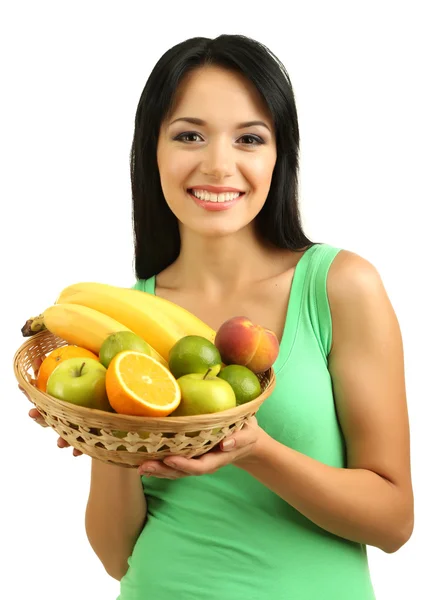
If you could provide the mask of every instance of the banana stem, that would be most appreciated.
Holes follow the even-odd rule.
[[[29,337],[46,329],[43,314],[42,314],[27,320],[23,327],[21,328],[21,332],[24,337]]]

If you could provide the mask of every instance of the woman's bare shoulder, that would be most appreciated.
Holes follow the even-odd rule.
[[[380,329],[384,323],[392,321],[392,326],[395,327],[397,319],[391,302],[384,285],[383,280],[376,266],[370,261],[357,253],[343,249],[335,257],[329,270],[327,281],[327,291],[333,326],[333,340],[332,349],[340,341],[344,341],[355,333],[365,332],[365,327],[376,327]]]
[[[353,288],[360,289],[368,289],[382,285],[382,280],[377,268],[374,264],[364,257],[352,251],[343,248],[336,256],[333,261],[329,271],[327,283],[329,293],[334,295],[340,293],[346,292],[348,294],[352,293]]]

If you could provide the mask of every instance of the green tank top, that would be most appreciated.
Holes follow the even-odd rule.
[[[316,525],[246,472],[230,464],[213,474],[176,480],[142,478],[148,505],[148,520],[128,560],[129,569],[121,581],[119,600],[333,600],[370,600],[375,599],[368,566],[366,547],[331,534]],[[331,345],[332,329],[326,286],[328,270],[339,249],[326,244],[315,244],[304,253],[295,269],[279,356],[275,364],[276,384],[274,391],[257,413],[258,424],[276,440],[323,463],[336,467],[346,467],[344,440],[338,423],[327,359]],[[134,287],[155,294],[155,281],[153,277],[145,281],[138,281]]]

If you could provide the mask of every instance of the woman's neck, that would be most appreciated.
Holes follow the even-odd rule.
[[[181,288],[192,293],[199,292],[210,298],[222,297],[227,293],[231,294],[251,283],[260,279],[260,273],[265,272],[267,277],[279,270],[275,258],[288,252],[273,247],[260,239],[250,226],[234,234],[212,238],[201,236],[190,230],[181,232],[181,250],[178,259],[169,267],[158,276],[157,283],[159,287],[174,288]]]

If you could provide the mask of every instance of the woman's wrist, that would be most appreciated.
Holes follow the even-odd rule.
[[[259,433],[258,438],[254,445],[252,450],[249,453],[235,461],[234,464],[240,468],[252,474],[253,469],[259,466],[265,465],[268,461],[272,451],[272,442],[274,441],[263,429],[259,428]]]

